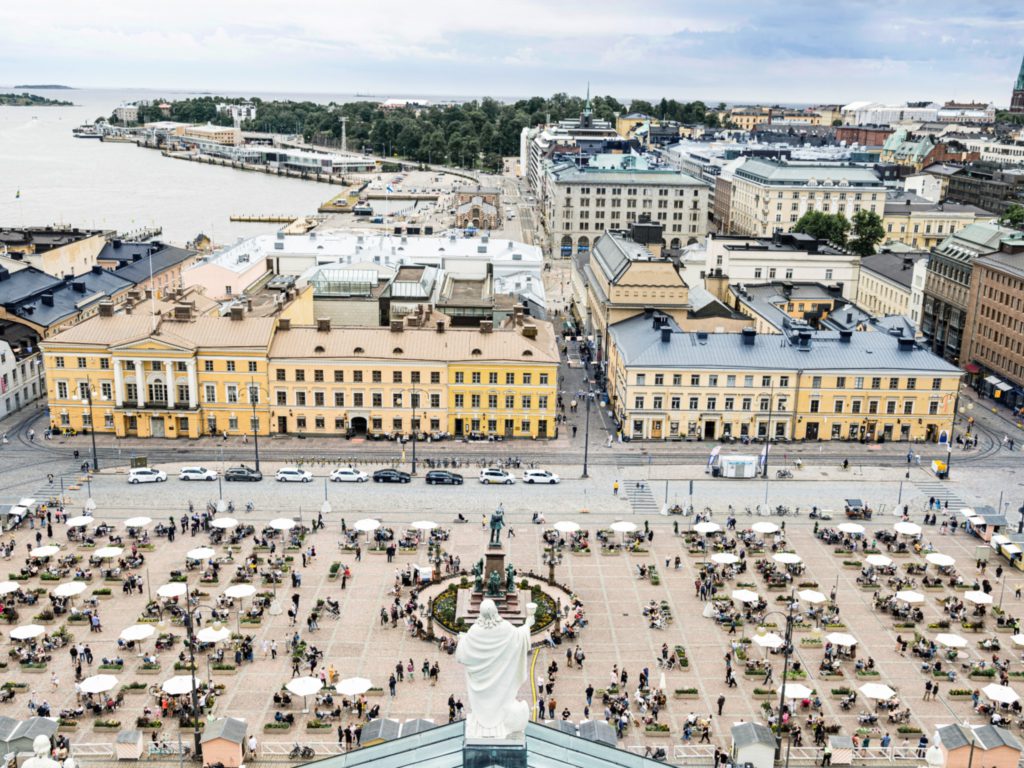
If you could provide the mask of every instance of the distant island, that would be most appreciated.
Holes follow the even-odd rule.
[[[13,86],[18,89],[34,89],[38,90],[43,89],[73,90],[73,87],[60,84],[22,84]]]
[[[14,93],[0,93],[0,106],[74,106],[73,102],[52,99],[27,93],[22,94]]]

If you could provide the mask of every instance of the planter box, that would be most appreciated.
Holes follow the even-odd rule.
[[[158,665],[154,668],[148,668],[140,664],[135,670],[137,674],[154,675],[160,674],[161,670],[160,665]]]
[[[699,698],[699,693],[681,693],[673,692],[673,699],[686,700],[693,700]]]
[[[833,673],[834,674],[818,674],[819,679],[828,681],[831,680],[842,680],[846,678],[842,673],[837,674]]]
[[[147,688],[131,688],[123,687],[119,692],[128,695],[143,694],[147,693]]]
[[[39,667],[31,666],[21,666],[19,665],[22,672],[34,674],[41,674],[47,672],[47,665],[45,664]]]
[[[160,726],[135,726],[134,730],[138,730],[144,732],[159,732],[162,728],[162,722]]]
[[[860,671],[856,672],[857,679],[874,679],[880,676],[877,671],[873,672]]]
[[[290,731],[292,727],[292,724],[287,724],[286,727],[272,727],[271,728],[269,724],[265,724],[263,728],[264,733],[270,734],[277,733],[286,733]]]
[[[972,695],[968,693],[969,694],[947,694],[946,698],[952,701],[964,701],[972,699]]]
[[[848,693],[830,693],[830,698],[833,700],[841,700],[845,698],[845,697],[849,695]]]
[[[57,728],[58,732],[73,732],[77,730],[78,724],[77,721],[74,725],[66,724],[59,724]]]
[[[94,731],[107,732],[115,732],[121,730],[121,725],[108,725],[104,724],[94,723],[93,728]]]
[[[758,693],[756,692],[751,695],[754,700],[771,700],[775,698],[775,693]]]
[[[647,737],[654,738],[670,738],[671,734],[670,730],[644,730],[643,735]]]
[[[222,669],[212,668],[211,672],[213,676],[234,676],[237,672],[237,668],[227,669]]]

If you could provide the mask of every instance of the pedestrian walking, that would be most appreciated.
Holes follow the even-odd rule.
[[[724,694],[720,694],[717,700],[718,714],[720,716],[722,715],[724,706],[726,702],[726,698]]]
[[[613,495],[617,497],[619,490],[619,483],[616,479],[613,483]]]

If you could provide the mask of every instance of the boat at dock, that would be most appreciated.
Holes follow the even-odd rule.
[[[371,216],[373,213],[373,209],[371,205],[364,201],[353,206],[352,211],[355,216]]]
[[[72,133],[75,138],[90,139],[99,139],[103,137],[95,124],[86,123],[72,129]]]

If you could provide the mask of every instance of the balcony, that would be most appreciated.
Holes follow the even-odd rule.
[[[155,411],[194,412],[199,410],[198,404],[194,407],[189,407],[187,400],[182,402],[176,402],[173,407],[169,407],[167,401],[148,401],[143,405],[140,406],[136,401],[131,401],[126,399],[118,409],[122,411],[130,410],[137,411]]]

